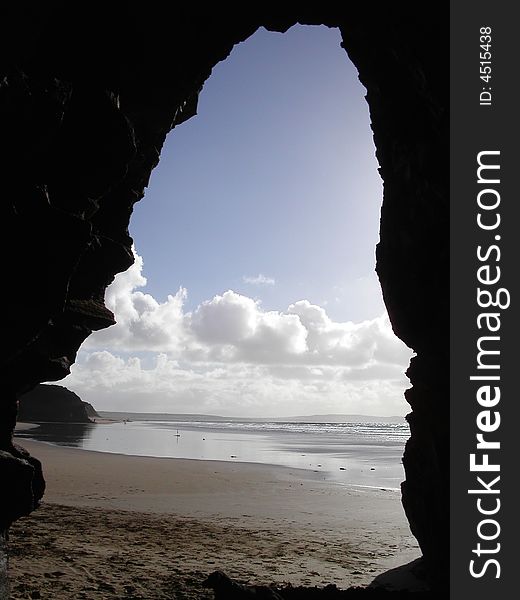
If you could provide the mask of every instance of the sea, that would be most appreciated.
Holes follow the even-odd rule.
[[[409,436],[409,428],[407,422],[335,422],[244,420],[201,416],[133,415],[109,413],[113,421],[87,424],[41,423],[30,429],[17,432],[17,437],[32,439],[50,444],[99,452],[129,455],[265,464],[305,470],[310,477],[336,482],[345,485],[397,491],[404,478],[402,459],[405,443]]]

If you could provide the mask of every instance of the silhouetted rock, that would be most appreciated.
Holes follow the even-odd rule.
[[[256,586],[258,585],[247,586],[236,582],[231,579],[221,571],[215,571],[208,577],[204,583],[205,586],[213,589],[215,593],[215,600],[284,600],[273,588],[265,586]]]
[[[7,568],[8,564],[7,557],[7,548],[6,531],[0,531],[0,599],[4,600],[9,598],[9,587],[7,573]]]
[[[82,401],[78,395],[62,386],[40,384],[19,398],[18,420],[25,422],[56,422],[87,423],[91,422],[89,416],[98,417],[97,413],[90,404]]]
[[[10,487],[0,494],[0,531],[6,529],[12,522],[21,517],[28,514],[37,507],[44,493],[45,485],[40,461],[32,456],[23,448],[17,445],[13,445],[10,452],[0,450],[0,467]]]
[[[420,600],[444,600],[443,594],[422,589],[408,590],[389,590],[383,587],[351,587],[347,589],[340,589],[335,585],[331,584],[321,588],[317,587],[291,586],[292,585],[276,586],[245,585],[236,582],[220,571],[214,571],[206,580],[203,585],[212,588],[215,592],[215,600],[308,600],[340,600],[382,598],[392,599],[405,598]]]
[[[427,573],[422,557],[411,562],[384,572],[376,577],[369,586],[370,588],[401,592],[403,591],[420,592],[429,591],[429,586],[427,582]]]

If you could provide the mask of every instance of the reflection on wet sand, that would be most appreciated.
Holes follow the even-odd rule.
[[[111,421],[113,422],[83,424],[41,423],[35,428],[18,432],[18,437],[64,446],[105,453],[143,456],[277,465],[305,470],[310,478],[332,480],[342,484],[398,490],[403,477],[401,458],[404,446],[403,427],[399,426],[397,433],[390,426],[373,424],[370,431],[359,432],[359,424],[300,424],[297,428],[292,424],[271,424],[268,429],[265,423],[257,423],[254,429],[250,423],[239,424],[205,423]]]
[[[94,423],[54,423],[46,422],[44,423],[36,423],[37,427],[25,430],[16,431],[15,437],[32,439],[62,446],[83,448],[85,444],[91,437],[94,429],[99,426]]]

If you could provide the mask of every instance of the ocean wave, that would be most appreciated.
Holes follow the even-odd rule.
[[[368,422],[358,423],[333,423],[297,422],[233,421],[142,421],[142,423],[153,427],[160,427],[175,429],[193,428],[197,429],[257,433],[305,434],[360,438],[366,441],[394,442],[399,443],[406,441],[410,434],[408,423],[372,423]]]

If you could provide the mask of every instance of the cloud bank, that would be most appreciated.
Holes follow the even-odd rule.
[[[359,323],[332,321],[323,308],[303,299],[292,304],[284,311],[264,311],[259,301],[230,290],[203,302],[190,312],[184,309],[188,291],[181,287],[163,303],[139,290],[146,285],[142,258],[136,254],[136,262],[129,270],[117,276],[106,292],[106,304],[116,315],[117,325],[95,333],[86,340],[71,374],[63,382],[100,409],[169,412],[209,412],[232,415],[269,416],[337,412],[387,415],[405,413],[407,408],[402,395],[409,382],[404,374],[412,353],[393,333],[387,315]]]

